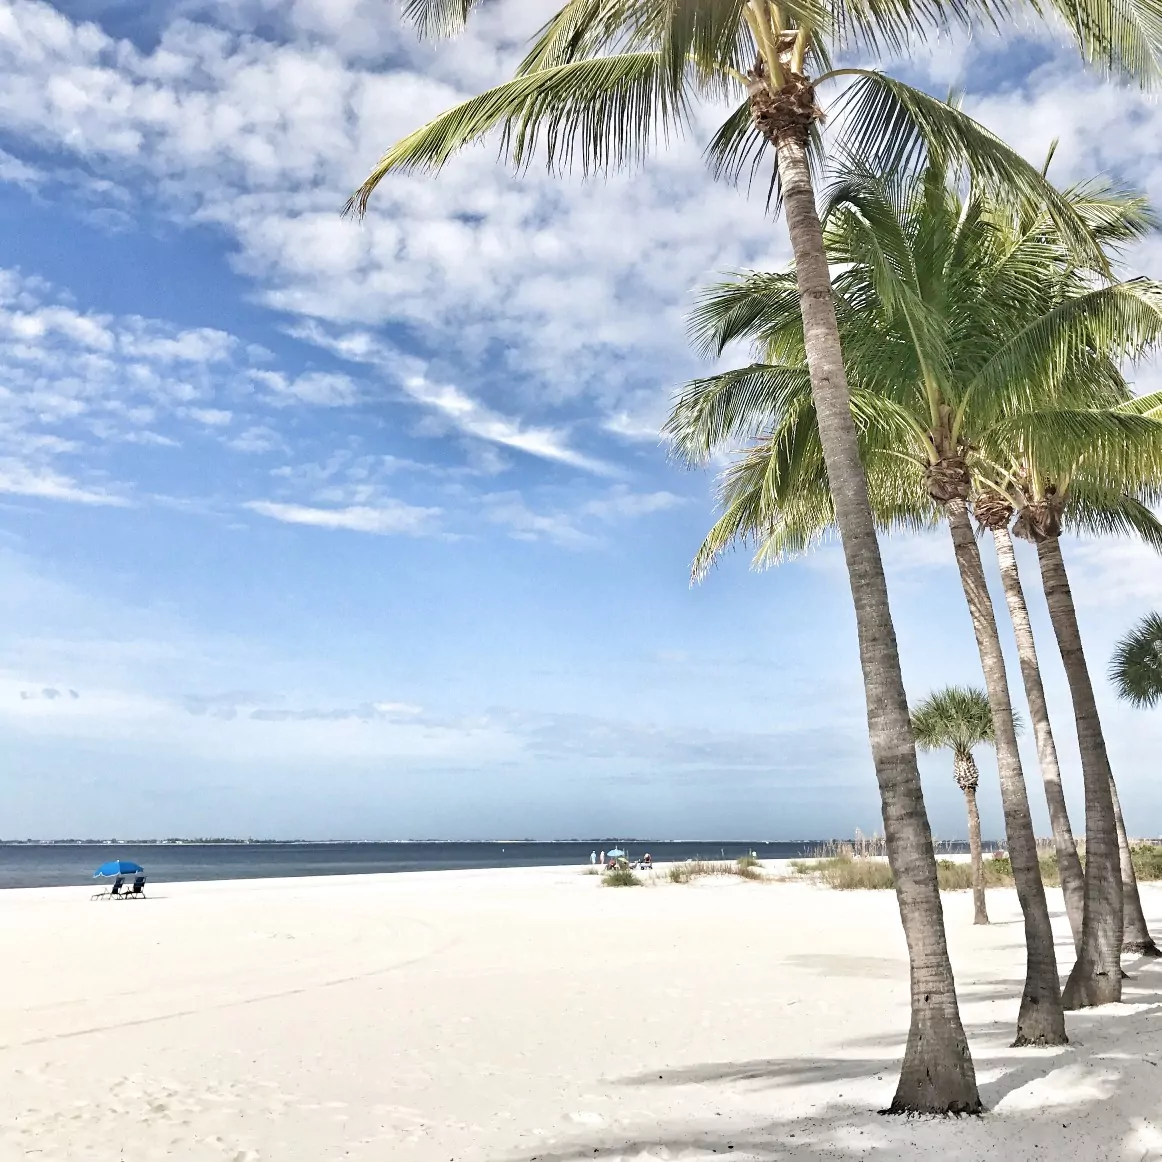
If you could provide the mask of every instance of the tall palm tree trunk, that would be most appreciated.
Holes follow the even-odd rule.
[[[1006,522],[1004,526],[991,528],[1006,599],[1016,639],[1017,649],[1038,755],[1066,910],[1076,948],[1080,948],[1084,913],[1084,874],[1072,832],[1062,786],[1060,769],[1028,611],[1016,561],[1013,543]]]
[[[805,126],[792,124],[774,134],[778,168],[800,292],[806,351],[821,443],[854,601],[873,761],[881,795],[886,842],[910,958],[911,1024],[899,1083],[890,1109],[895,1112],[976,1113],[982,1109],[974,1069],[961,1020],[946,940],[931,831],[925,808],[884,573],[850,403],[823,239],[808,166]]]
[[[1138,885],[1116,785],[1111,777],[1110,786],[1119,850],[1119,858],[1123,890],[1123,935],[1122,952],[1152,957],[1162,956],[1162,952],[1150,935],[1142,907]]]
[[[1112,777],[1091,682],[1085,662],[1074,604],[1057,536],[1036,541],[1046,600],[1071,692],[1085,787],[1086,839],[1085,896],[1082,944],[1064,991],[1065,1007],[1078,1008],[1121,1000],[1120,954],[1123,937],[1123,891],[1111,789]]]
[[[1020,762],[1003,654],[977,543],[964,499],[958,496],[945,501],[958,568],[973,624],[994,723],[995,742],[1008,847],[1017,891],[1024,918],[1027,959],[1026,979],[1020,1007],[1015,1044],[1056,1045],[1067,1043],[1051,922],[1041,875],[1027,792]]]
[[[986,903],[980,822],[977,800],[977,788],[979,784],[979,772],[970,750],[967,754],[955,753],[954,761],[956,779],[965,796],[968,821],[968,835],[970,854],[974,908],[974,925],[989,924]]]

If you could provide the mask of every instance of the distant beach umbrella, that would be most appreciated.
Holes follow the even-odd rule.
[[[94,878],[103,877],[114,877],[124,875],[134,875],[142,873],[144,869],[136,862],[121,860],[108,861],[99,867],[94,874]]]
[[[620,849],[615,848],[607,852],[607,857],[614,858],[621,858],[626,856],[626,852]]]

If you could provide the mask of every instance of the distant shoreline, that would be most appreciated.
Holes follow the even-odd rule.
[[[806,839],[703,838],[615,837],[548,839],[383,839],[364,840],[328,839],[211,838],[194,837],[190,838],[170,838],[0,839],[0,847],[131,846],[250,846],[258,845],[311,846],[331,845],[348,846],[468,845],[535,846],[590,844],[598,845],[623,844],[638,846],[645,844],[674,844],[736,847],[740,845],[820,847],[828,845],[851,843],[851,838]],[[965,840],[936,840],[936,850],[957,849],[965,846]],[[986,848],[1002,845],[1000,840],[983,840]]]
[[[840,844],[816,841],[766,842],[755,840],[720,840],[681,841],[615,838],[563,841],[498,840],[476,841],[407,841],[207,840],[67,840],[0,843],[0,889],[73,885],[91,881],[95,868],[117,857],[143,864],[150,883],[384,873],[531,866],[588,866],[603,853],[621,849],[635,858],[649,851],[657,862],[696,860],[732,860],[753,851],[762,861],[811,857],[834,852]],[[966,844],[942,844],[941,855],[966,850]]]

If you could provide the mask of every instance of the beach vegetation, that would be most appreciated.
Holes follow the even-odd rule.
[[[795,873],[840,890],[878,890],[894,888],[894,878],[886,860],[856,856],[848,850],[832,856],[791,861],[791,867]],[[1144,881],[1162,881],[1162,843],[1136,841],[1130,846],[1137,879]],[[937,863],[939,882],[942,891],[972,890],[974,879],[971,863],[941,858]],[[1011,862],[1005,854],[998,853],[982,861],[982,872],[986,888],[1013,888],[1015,884]],[[1042,882],[1047,887],[1060,887],[1057,857],[1051,842],[1039,851],[1039,868]]]
[[[698,859],[688,860],[670,865],[667,876],[671,882],[685,884],[702,877],[715,876],[731,876],[751,880],[764,880],[761,861],[754,857],[747,855],[734,860],[713,861]]]
[[[618,866],[605,872],[602,878],[603,884],[608,887],[619,887],[642,886],[643,881],[634,871],[627,866]]]

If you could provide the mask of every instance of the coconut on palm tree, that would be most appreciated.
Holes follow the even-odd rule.
[[[867,69],[828,70],[830,49],[885,45],[896,51],[940,26],[997,20],[991,2],[867,5],[850,0],[784,0],[779,5],[750,0],[681,0],[660,6],[639,0],[569,0],[544,29],[513,80],[461,104],[390,149],[351,201],[361,213],[377,184],[393,169],[436,170],[461,147],[497,129],[512,160],[519,166],[543,143],[551,166],[578,160],[585,169],[608,170],[642,158],[654,141],[686,127],[691,100],[731,98],[739,103],[709,146],[717,174],[735,177],[772,148],[797,268],[813,395],[855,607],[873,759],[880,788],[887,842],[912,966],[912,1021],[894,1111],[976,1111],[980,1104],[946,948],[936,877],[887,592],[859,455],[808,161],[822,115],[815,92],[824,81],[850,78],[849,147],[900,169],[914,162],[921,142],[964,162],[980,181],[1004,183],[1028,200],[1044,196],[1038,176],[971,120],[920,92]],[[1064,23],[1087,61],[1109,71],[1151,78],[1158,74],[1162,19],[1151,0],[1054,0],[1027,10]],[[424,33],[443,35],[462,27],[475,0],[406,0],[405,9]],[[1056,204],[1062,226],[1081,240],[1069,212]]]
[[[1146,417],[1120,415],[1107,406],[1116,353],[1162,336],[1162,287],[1144,280],[1113,283],[1069,260],[1046,216],[1027,222],[1015,208],[973,192],[964,199],[935,166],[921,179],[879,176],[849,165],[827,197],[825,221],[829,257],[839,270],[833,287],[871,494],[883,523],[924,523],[938,510],[946,514],[994,708],[1007,834],[1026,920],[1029,972],[1017,1040],[1041,1041],[1063,1036],[1052,937],[1014,732],[1000,642],[966,505],[980,448],[1036,446],[1059,465],[1091,453],[1095,440],[1114,461],[1127,441],[1141,443],[1156,461],[1161,426]],[[788,273],[744,276],[716,287],[703,298],[691,322],[695,338],[711,354],[735,339],[750,339],[765,362],[696,382],[679,399],[667,427],[686,456],[694,460],[749,438],[760,438],[728,471],[723,487],[724,510],[695,561],[696,572],[734,539],[755,538],[766,561],[804,547],[831,525],[825,473],[817,448],[811,402],[802,390],[804,339],[794,308],[795,278]],[[1114,213],[1121,198],[1091,186],[1070,193],[1082,216],[1097,220]],[[1117,960],[1119,941],[1085,963],[1096,976]],[[1116,881],[1116,854],[1094,868]],[[1112,850],[1112,814],[1098,819],[1108,824]]]
[[[1162,697],[1162,614],[1155,612],[1142,618],[1134,628],[1118,642],[1110,666],[1110,677],[1120,698],[1137,707],[1154,707]]]
[[[979,783],[979,772],[973,752],[978,745],[994,743],[995,738],[993,720],[987,693],[977,688],[951,685],[933,693],[913,709],[912,722],[917,744],[922,750],[951,749],[953,753],[954,777],[965,798],[972,874],[975,924],[988,924],[977,791]]]

